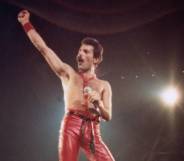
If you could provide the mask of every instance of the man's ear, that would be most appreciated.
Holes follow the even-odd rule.
[[[100,63],[100,59],[98,58],[94,58],[93,61],[94,64],[97,65]]]

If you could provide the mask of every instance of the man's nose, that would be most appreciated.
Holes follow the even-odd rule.
[[[80,54],[79,52],[77,55],[77,58],[81,58],[82,56],[81,52]]]
[[[80,51],[78,54],[79,58],[80,57],[84,55],[84,52]]]

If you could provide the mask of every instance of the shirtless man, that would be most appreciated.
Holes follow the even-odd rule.
[[[106,81],[98,79],[95,74],[95,70],[96,68],[102,60],[103,49],[100,43],[96,39],[90,38],[86,38],[82,40],[78,53],[76,57],[78,67],[78,71],[75,71],[72,67],[61,60],[55,53],[52,49],[50,49],[32,25],[30,21],[30,13],[26,10],[22,10],[18,15],[18,20],[22,26],[28,37],[33,44],[43,56],[51,68],[60,79],[61,80],[64,92],[65,110],[65,114],[61,126],[59,142],[59,161],[77,161],[80,146],[84,151],[89,161],[114,161],[114,159],[110,152],[103,142],[101,136],[100,131],[100,127],[99,123],[101,118],[102,119],[107,121],[111,120],[112,114],[112,107],[111,96],[112,98],[111,88],[110,84]]]

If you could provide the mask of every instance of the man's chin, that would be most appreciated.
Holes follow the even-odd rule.
[[[83,70],[83,66],[78,64],[78,70]]]
[[[80,67],[78,67],[78,71],[81,72],[85,72],[85,69],[84,69]]]

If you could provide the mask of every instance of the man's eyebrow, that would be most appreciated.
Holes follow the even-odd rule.
[[[89,52],[89,50],[88,49],[84,49],[85,52]]]

